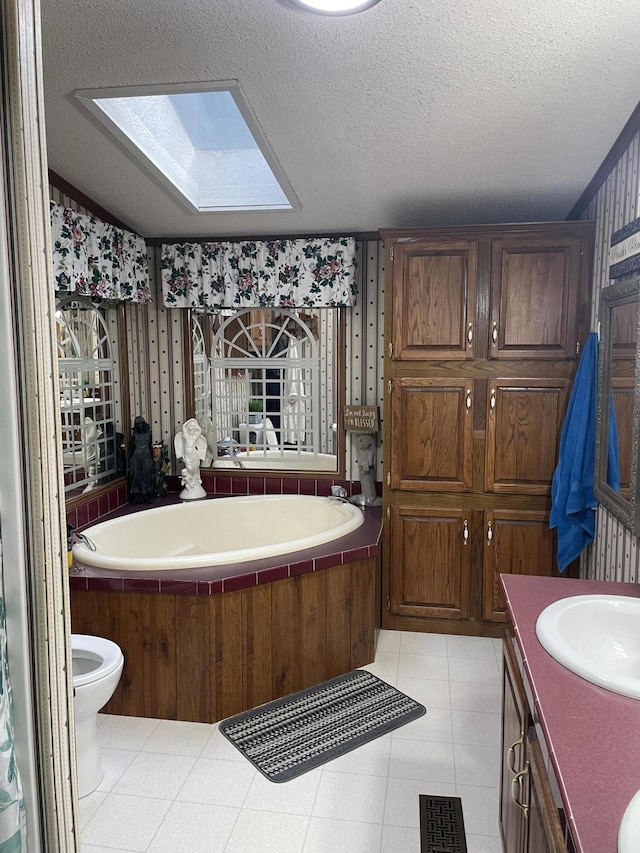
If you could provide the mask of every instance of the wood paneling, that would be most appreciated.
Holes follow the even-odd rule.
[[[373,661],[380,614],[375,611],[380,574],[378,557],[216,596],[197,596],[124,592],[72,591],[72,631],[108,637],[122,648],[126,663],[120,683],[104,712],[128,715],[206,722],[215,721],[346,672]]]

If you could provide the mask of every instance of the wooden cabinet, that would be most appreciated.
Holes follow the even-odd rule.
[[[522,676],[514,653],[512,636],[508,634],[503,645],[502,751],[500,801],[500,826],[504,853],[565,853],[572,848],[562,828],[560,820],[561,809],[553,795],[548,773],[538,739]]]
[[[478,266],[478,240],[468,239],[450,240],[445,237],[435,237],[393,244],[395,250],[392,283],[394,297],[392,308],[392,358],[404,360],[442,359],[463,360],[474,358],[474,323]]]
[[[499,584],[499,574],[506,572],[516,574],[547,576],[551,574],[555,558],[556,533],[549,528],[548,513],[542,510],[497,509],[484,512],[484,555],[482,568],[483,584],[483,619],[493,622],[506,622],[505,604]]]
[[[390,592],[390,609],[397,614],[410,617],[432,617],[440,619],[454,619],[467,618],[469,613],[471,562],[469,515],[460,509],[445,509],[421,507],[392,507],[390,521],[393,563],[395,567]]]
[[[386,247],[385,364],[385,542],[384,579],[387,604],[384,627],[496,635],[505,615],[496,580],[500,572],[551,574],[555,563],[555,539],[548,526],[552,477],[557,463],[560,437],[579,353],[589,331],[592,223],[486,226],[381,232]]]
[[[486,441],[485,491],[506,494],[549,495],[551,483],[557,460],[557,452],[570,389],[570,380],[560,378],[546,378],[521,377],[513,379],[497,378],[488,382]]]
[[[391,410],[392,426],[390,480],[391,488],[412,491],[469,491],[472,487],[473,422],[471,415],[473,394],[473,381],[466,378],[403,377],[393,381],[394,403]]]
[[[581,263],[585,250],[584,234],[559,228],[537,235],[526,232],[518,236],[491,237],[491,254],[490,357],[494,359],[557,359],[574,358],[582,330],[579,325],[579,304],[576,297],[580,289]]]
[[[519,670],[509,643],[505,641],[503,667],[501,779],[500,800],[500,824],[504,853],[520,853],[524,850],[526,801],[523,795],[523,779],[527,770],[525,747],[525,738],[529,725],[529,715],[526,696]]]

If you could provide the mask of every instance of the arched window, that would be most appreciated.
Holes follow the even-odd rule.
[[[239,454],[250,453],[265,457],[297,456],[300,460],[326,452],[334,436],[324,436],[321,427],[320,383],[321,369],[317,327],[318,323],[317,312],[304,315],[301,311],[280,309],[248,309],[220,319],[213,341],[211,362],[213,435],[218,443],[235,448]]]
[[[69,296],[59,300],[56,306],[56,337],[57,341],[65,492],[67,496],[85,492],[123,473],[119,464],[122,454],[120,448],[121,440],[116,431],[115,368],[108,326],[103,309],[96,307],[87,297]]]

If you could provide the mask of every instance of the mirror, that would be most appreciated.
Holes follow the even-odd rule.
[[[640,534],[640,508],[638,472],[638,450],[640,371],[640,345],[639,324],[640,278],[613,284],[602,291],[600,302],[601,333],[600,338],[598,390],[598,413],[596,443],[596,463],[594,491],[601,504],[635,534]],[[617,451],[618,463],[619,485],[615,476],[615,460],[610,457]]]
[[[185,336],[191,346],[188,362],[192,369],[193,413],[207,436],[209,452],[205,465],[216,470],[233,468],[235,476],[244,470],[281,471],[335,476],[343,470],[344,435],[338,424],[344,396],[344,312],[340,309],[292,309],[260,308],[225,314],[208,315],[192,312],[190,335]]]
[[[65,495],[67,499],[83,495],[123,475],[126,464],[122,447],[125,437],[119,432],[122,421],[122,408],[117,392],[119,386],[116,361],[113,354],[118,338],[118,309],[107,305],[97,306],[88,298],[69,294],[56,302],[56,331],[60,400],[60,412]]]

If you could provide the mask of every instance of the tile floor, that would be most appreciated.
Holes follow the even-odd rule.
[[[134,853],[258,853],[419,853],[418,794],[461,796],[469,853],[501,853],[498,824],[500,709],[500,641],[493,639],[382,631],[375,662],[366,668],[427,706],[427,715],[288,783],[269,783],[218,731],[216,725],[101,715],[99,729],[105,774],[99,789],[80,801],[82,853]]]

